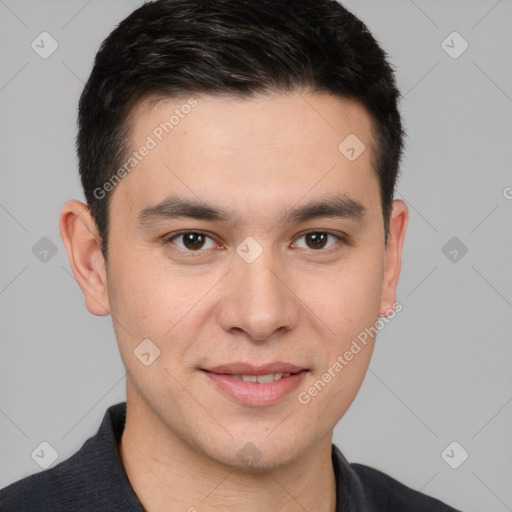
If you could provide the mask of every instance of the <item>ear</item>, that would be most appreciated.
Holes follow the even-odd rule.
[[[77,200],[70,200],[63,205],[60,216],[59,227],[61,237],[66,249],[73,274],[84,295],[86,307],[92,315],[103,316],[110,314],[107,290],[105,262],[100,249],[101,240],[94,220],[87,205]]]
[[[409,216],[408,212],[408,208],[405,202],[401,200],[395,200],[393,202],[388,235],[388,241],[385,253],[385,263],[383,283],[383,288],[379,313],[381,317],[388,316],[395,309],[396,299],[396,290],[401,269],[402,253],[403,245]]]

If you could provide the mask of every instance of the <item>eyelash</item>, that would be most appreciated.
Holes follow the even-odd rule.
[[[326,234],[337,239],[340,242],[345,245],[350,245],[350,238],[344,234],[336,234],[328,231],[312,230],[302,233],[297,239],[297,240],[311,234]],[[177,238],[186,234],[195,234],[202,235],[213,240],[213,238],[207,233],[202,231],[188,230],[184,230],[170,235],[164,238],[164,244],[171,244]],[[327,249],[308,249],[315,253],[329,253],[336,249],[336,245]],[[178,247],[176,250],[181,252],[185,252],[191,254],[199,254],[207,250],[200,249],[196,251],[184,249]],[[194,257],[193,255],[188,257]]]

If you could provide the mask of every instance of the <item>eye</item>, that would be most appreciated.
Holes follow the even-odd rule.
[[[305,238],[306,240],[306,247],[301,248],[312,249],[318,251],[327,247],[328,249],[332,247],[336,243],[327,246],[328,238],[330,237],[339,241],[344,242],[348,241],[344,237],[340,235],[336,235],[332,233],[321,231],[311,231],[313,232],[304,233],[298,240]]]
[[[188,252],[202,252],[201,249],[211,249],[217,246],[213,239],[205,233],[197,231],[182,231],[169,236],[163,241],[167,244],[171,244],[176,246],[183,251]],[[303,247],[297,246],[297,241],[294,245],[295,247],[309,249],[319,252],[324,249],[329,249],[336,245],[336,241],[344,243],[348,243],[347,237],[324,231],[311,231],[301,235],[298,240],[305,239],[306,241]],[[329,236],[333,242],[329,246]]]
[[[183,250],[191,252],[200,252],[200,250],[206,248],[206,249],[213,248],[216,246],[215,242],[207,235],[205,233],[193,231],[184,231],[175,234],[165,239],[165,243],[174,243],[178,247]],[[209,248],[206,242],[209,239],[212,245]],[[178,240],[182,242],[182,244],[176,243],[175,240]]]

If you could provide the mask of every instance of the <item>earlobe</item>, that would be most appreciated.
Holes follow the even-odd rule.
[[[100,248],[101,238],[98,233],[96,225],[87,205],[77,200],[70,200],[63,205],[60,216],[59,227],[61,237],[66,249],[73,274],[84,295],[86,306],[90,313],[99,316],[104,316],[110,314],[107,289],[105,263]]]
[[[386,249],[386,260],[384,269],[383,286],[379,315],[382,317],[390,315],[394,309],[396,302],[396,290],[401,269],[402,253],[406,230],[408,223],[408,208],[405,202],[401,200],[394,200],[389,226],[388,241]]]

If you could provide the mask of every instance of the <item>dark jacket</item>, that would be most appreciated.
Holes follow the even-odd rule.
[[[119,454],[118,445],[124,429],[126,414],[126,401],[108,408],[97,434],[88,439],[75,454],[53,467],[17,481],[0,490],[0,512],[145,512],[128,479]],[[336,480],[337,512],[460,512],[437,500],[419,493],[405,486],[382,472],[360,464],[349,463],[333,443],[332,448],[332,459]]]

